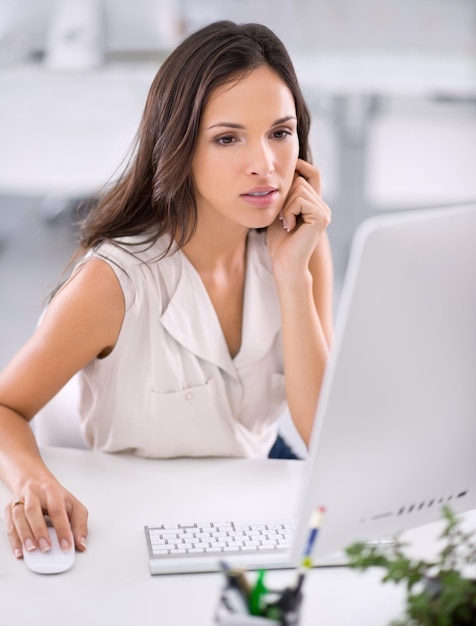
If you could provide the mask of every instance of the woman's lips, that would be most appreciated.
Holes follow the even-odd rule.
[[[269,206],[273,204],[276,200],[278,195],[278,189],[270,189],[268,190],[253,190],[246,193],[240,196],[244,201],[253,206],[264,208]]]

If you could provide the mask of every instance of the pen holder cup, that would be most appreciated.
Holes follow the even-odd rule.
[[[302,600],[302,596],[300,593],[293,609],[283,609],[273,608],[272,601],[268,606],[267,615],[253,615],[248,612],[246,607],[234,588],[226,587],[222,591],[215,614],[215,625],[220,626],[299,626],[300,620],[300,611]],[[276,598],[278,594],[274,593],[269,596]]]

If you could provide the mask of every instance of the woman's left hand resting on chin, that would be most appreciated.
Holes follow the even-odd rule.
[[[298,158],[294,180],[278,219],[268,227],[267,240],[276,280],[280,279],[282,273],[291,274],[296,278],[296,272],[304,272],[308,269],[311,257],[331,221],[331,213],[330,209],[320,196],[321,191],[320,176],[319,170],[304,160]]]
[[[332,304],[333,276],[332,261],[328,237],[326,231],[331,219],[331,211],[320,195],[320,173],[314,166],[298,158],[295,177],[279,217],[268,227],[267,242],[280,301],[286,394],[290,413],[295,425],[305,444],[309,443],[323,376],[333,332],[333,308]]]

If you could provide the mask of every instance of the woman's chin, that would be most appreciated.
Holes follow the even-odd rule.
[[[277,219],[277,215],[276,210],[272,212],[268,212],[257,217],[249,221],[249,228],[260,230],[261,229],[265,229],[271,225]]]

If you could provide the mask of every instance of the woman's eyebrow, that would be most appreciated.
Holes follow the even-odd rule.
[[[218,127],[223,127],[237,129],[245,129],[246,126],[232,122],[228,122],[222,121],[224,122],[218,122],[208,127],[208,129],[212,129]],[[291,115],[281,118],[280,118],[273,122],[269,127],[273,127],[284,123],[290,120],[297,120],[296,116]]]

